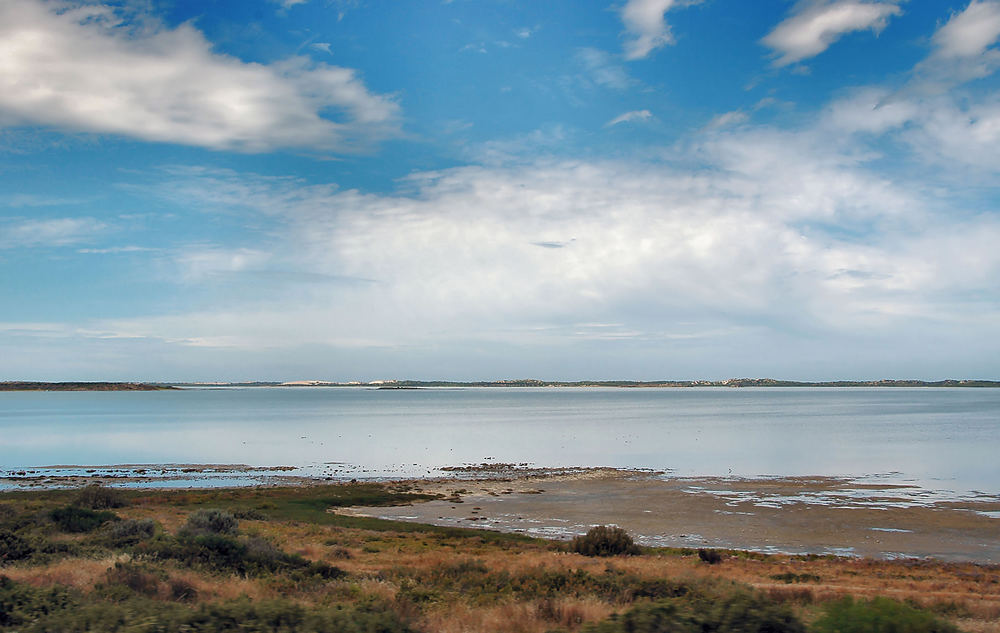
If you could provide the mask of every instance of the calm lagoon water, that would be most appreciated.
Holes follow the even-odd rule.
[[[306,472],[364,477],[391,477],[436,474],[439,467],[487,461],[526,462],[539,467],[602,466],[664,470],[678,476],[846,476],[912,482],[930,490],[1000,494],[1000,389],[802,388],[733,389],[721,388],[676,389],[488,388],[381,390],[362,388],[229,388],[152,392],[0,392],[0,469],[9,470],[59,464],[87,465],[180,463],[302,467]]]

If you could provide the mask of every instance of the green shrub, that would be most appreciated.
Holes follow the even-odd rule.
[[[106,488],[96,484],[92,484],[82,488],[77,495],[73,503],[78,506],[95,510],[100,510],[123,507],[128,504],[122,492],[116,489]]]
[[[238,508],[233,510],[233,515],[236,519],[245,520],[268,520],[268,515],[257,508]]]
[[[108,538],[112,544],[118,546],[131,545],[153,537],[155,533],[155,523],[150,519],[127,519],[115,523],[111,525],[108,531]]]
[[[584,629],[588,633],[806,633],[806,628],[786,607],[778,605],[756,594],[738,591],[722,595],[702,594],[638,605],[623,614]]]
[[[231,513],[218,509],[206,509],[196,511],[189,516],[182,532],[190,535],[207,534],[227,535],[237,533],[238,521]]]
[[[164,537],[149,541],[138,546],[137,553],[148,554],[156,558],[177,560],[185,564],[243,576],[258,575],[266,573],[287,573],[294,572],[299,579],[314,577],[330,579],[343,577],[347,573],[324,562],[312,562],[298,555],[286,553],[264,539],[256,538],[240,538],[221,534],[204,533],[193,535],[188,534],[176,539]]]
[[[626,531],[616,526],[594,526],[585,535],[575,537],[571,543],[571,547],[574,552],[589,556],[640,555],[640,549]]]
[[[107,511],[96,511],[84,508],[72,506],[54,509],[50,513],[50,517],[62,531],[74,533],[91,532],[107,522],[117,519],[116,515]]]
[[[16,627],[32,621],[41,616],[54,610],[68,609],[73,604],[68,591],[63,588],[57,587],[46,589],[37,588],[15,582],[4,576],[0,576],[0,627]]]
[[[860,600],[856,601],[851,598],[846,598],[826,605],[822,616],[813,624],[812,630],[816,633],[957,633],[958,629],[953,625],[938,618],[931,613],[888,598],[875,598],[869,601]]]
[[[0,522],[8,521],[16,517],[18,513],[12,504],[0,504]]]
[[[186,633],[275,633],[413,633],[386,604],[375,603],[353,606],[338,605],[308,609],[288,600],[252,602],[248,599],[219,603],[201,604],[197,608],[136,595],[121,601],[93,600],[82,594],[64,589],[43,590],[20,584],[0,576],[0,627],[13,629],[21,633]]]
[[[28,558],[34,553],[34,548],[24,539],[13,532],[6,530],[0,530],[0,564],[7,562],[21,560]]]

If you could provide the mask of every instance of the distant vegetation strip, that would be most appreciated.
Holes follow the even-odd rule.
[[[0,382],[0,391],[154,391],[175,389],[175,387],[167,385],[127,382],[40,382],[18,381]]]
[[[633,388],[760,387],[925,387],[968,388],[1000,388],[1000,381],[991,380],[949,379],[936,381],[887,379],[863,381],[831,381],[815,382],[782,380],[767,378],[738,378],[722,380],[674,380],[640,381],[615,380],[549,381],[534,379],[523,379],[480,381],[410,380],[380,380],[368,382],[331,382],[314,380],[290,382],[196,383],[172,383],[180,387],[241,387],[264,386],[301,387],[374,387],[382,389],[409,389],[427,387],[610,387]]]

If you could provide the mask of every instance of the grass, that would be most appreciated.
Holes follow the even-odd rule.
[[[952,633],[956,627],[975,633],[1000,632],[1000,568],[926,561],[877,561],[828,557],[794,557],[723,551],[715,564],[704,564],[697,550],[643,548],[640,556],[589,557],[573,552],[569,544],[469,529],[435,527],[345,516],[328,510],[355,504],[415,503],[427,498],[396,484],[349,484],[290,488],[187,491],[122,491],[113,514],[90,531],[64,532],[52,511],[68,508],[86,509],[74,491],[0,493],[0,631],[229,631],[287,631],[408,631],[446,633],[463,631],[601,633],[665,630],[713,633],[770,631],[777,633]],[[111,498],[96,490],[95,499]]]

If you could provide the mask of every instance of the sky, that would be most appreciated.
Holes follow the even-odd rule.
[[[545,0],[122,0],[118,2],[3,0],[0,4],[0,380],[122,380],[627,379],[718,379],[744,376],[810,380],[896,378],[1000,378],[1000,0]]]

